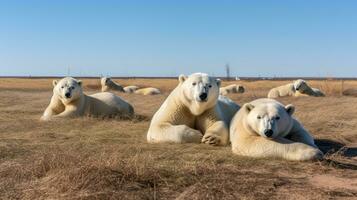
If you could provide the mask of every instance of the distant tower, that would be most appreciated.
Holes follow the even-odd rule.
[[[226,74],[226,79],[229,80],[230,80],[230,66],[228,62],[225,66]]]

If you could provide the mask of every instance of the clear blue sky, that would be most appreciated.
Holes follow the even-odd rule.
[[[319,76],[325,77],[340,76],[357,76],[357,1],[349,0],[334,1],[322,0],[291,0],[271,1],[267,0],[253,1],[208,1],[184,1],[138,1],[134,0],[126,1],[23,1],[12,0],[10,1],[0,1],[0,75],[66,75],[69,67],[72,76],[96,76],[101,74],[113,76],[175,76],[181,73],[206,72],[212,75],[224,75],[224,65],[228,62],[232,69],[232,74],[240,76]]]

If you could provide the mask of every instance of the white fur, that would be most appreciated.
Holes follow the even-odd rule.
[[[228,127],[231,119],[235,113],[239,108],[239,106],[225,97],[221,97],[218,101],[220,80],[210,77],[206,74],[200,73],[196,73],[187,77],[182,74],[179,78],[179,84],[168,97],[153,117],[148,131],[147,138],[148,142],[156,143],[159,142],[170,142],[181,143],[190,142],[197,143],[201,142],[213,145],[226,145],[228,142]],[[203,100],[203,93],[207,93],[207,98]]]
[[[127,86],[123,88],[126,94],[127,93],[133,93],[140,88],[137,86]]]
[[[144,88],[135,90],[134,92],[135,94],[148,95],[154,95],[161,94],[161,91],[159,89],[151,87],[147,87],[149,88]]]
[[[220,95],[225,95],[233,93],[243,93],[245,92],[245,88],[242,85],[233,84],[223,87],[220,88]]]
[[[111,90],[116,91],[125,92],[123,88],[120,84],[115,83],[111,78],[107,77],[103,77],[102,79],[101,77],[101,89],[102,87],[101,91],[103,92],[107,92]]]
[[[86,115],[99,116],[104,116],[121,115],[132,116],[134,112],[133,108],[130,104],[123,100],[119,97],[111,93],[106,92],[98,93],[91,95],[87,95],[83,93],[81,83],[82,82],[70,77],[66,77],[58,81],[53,81],[54,88],[53,89],[53,95],[50,103],[43,114],[40,120],[49,120],[53,118],[62,117],[73,117]]]
[[[230,138],[232,145],[232,151],[236,154],[254,157],[273,157],[299,161],[316,159],[321,157],[322,155],[321,151],[316,146],[312,137],[297,120],[292,117],[295,108],[291,105],[285,106],[278,102],[272,99],[259,99],[244,105],[236,114],[232,120],[230,128]],[[272,135],[266,135],[271,130]]]
[[[275,98],[287,96],[296,96],[294,97],[301,96],[311,96],[320,97],[325,96],[323,92],[316,88],[312,88],[308,85],[306,81],[301,79],[299,79],[291,83],[281,86],[271,89],[268,94],[268,98]]]

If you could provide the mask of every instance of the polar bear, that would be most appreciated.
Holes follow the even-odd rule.
[[[311,96],[320,97],[325,96],[323,92],[316,88],[312,88],[307,84],[305,80],[299,79],[291,83],[281,86],[271,89],[268,94],[268,98],[275,98],[287,96],[296,96],[294,97],[301,96]]]
[[[151,87],[147,87],[149,88],[145,88],[139,89],[134,91],[134,93],[138,94],[147,95],[154,95],[161,94],[161,91],[159,89]]]
[[[123,88],[126,94],[127,93],[134,93],[135,91],[139,89],[139,87],[137,86],[131,85],[133,86],[127,86]]]
[[[42,116],[40,119],[45,121],[53,118],[64,117],[73,117],[86,115],[97,116],[110,116],[114,115],[129,116],[133,116],[134,112],[133,108],[130,104],[123,100],[119,97],[111,93],[107,92],[98,93],[91,95],[87,95],[83,93],[82,88],[82,82],[71,77],[66,77],[58,81],[56,80],[53,81],[53,95],[49,104]]]
[[[294,82],[294,87],[296,91],[297,92],[303,95],[308,96],[310,96],[321,97],[326,95],[320,90],[319,89],[310,87],[305,80],[299,79]],[[296,96],[298,96],[297,94]]]
[[[153,143],[165,142],[182,143],[203,143],[213,145],[226,145],[229,139],[228,128],[231,119],[240,107],[228,98],[223,96],[219,96],[219,92],[220,80],[209,76],[203,73],[196,73],[187,77],[183,75],[179,75],[179,84],[171,93],[153,117],[147,135],[147,141]]]
[[[316,146],[312,137],[297,120],[292,117],[295,109],[292,104],[285,106],[275,100],[266,98],[262,98],[245,104],[236,114],[232,120],[230,128],[230,138],[233,153],[245,156],[258,157],[272,157],[300,161],[316,159],[321,158],[323,154]]]
[[[357,97],[357,89],[351,88],[345,90],[341,93],[345,96],[348,96]]]
[[[116,91],[125,92],[124,88],[120,85],[114,82],[111,78],[107,77],[102,77],[101,80],[101,91],[103,92],[107,92],[111,90]]]
[[[220,95],[226,95],[232,93],[243,93],[245,92],[245,88],[242,85],[233,84],[223,87],[220,88]]]

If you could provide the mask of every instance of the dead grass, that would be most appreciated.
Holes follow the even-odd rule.
[[[116,93],[134,105],[137,115],[134,120],[85,118],[70,120],[60,120],[43,123],[38,121],[51,96],[51,79],[0,79],[0,199],[189,199],[338,199],[343,198],[352,199],[357,197],[357,187],[351,184],[345,187],[340,183],[355,181],[357,177],[357,132],[357,98],[341,96],[340,81],[311,81],[312,86],[325,90],[328,96],[324,98],[305,97],[279,99],[285,103],[292,103],[296,105],[296,116],[318,140],[318,145],[327,155],[325,161],[299,163],[280,160],[262,159],[255,159],[233,155],[229,147],[212,147],[201,144],[166,144],[152,145],[146,143],[146,131],[150,123],[150,119],[169,93],[177,84],[177,80],[144,80],[140,79],[116,80],[123,85],[155,86],[164,91],[164,95],[150,96]],[[270,88],[290,81],[234,81],[245,86],[248,92],[242,94],[236,94],[229,96],[241,105],[256,98],[265,97]],[[85,90],[88,94],[96,91],[97,80],[84,80]],[[325,180],[339,180],[337,185],[321,185],[321,177]],[[345,81],[344,87],[357,87],[357,81]],[[223,82],[224,86],[233,82]]]

